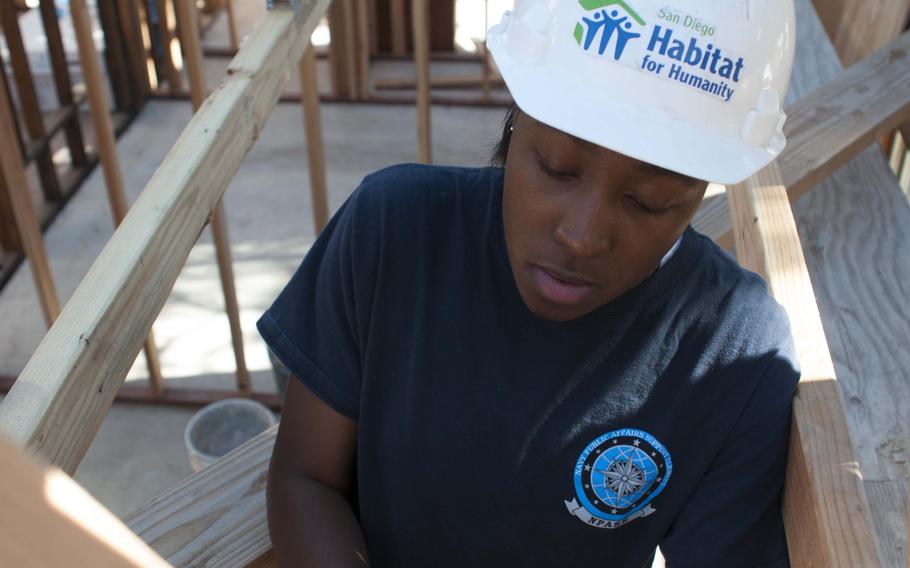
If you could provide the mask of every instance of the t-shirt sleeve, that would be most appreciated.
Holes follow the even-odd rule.
[[[789,564],[781,510],[781,496],[785,476],[791,418],[792,398],[800,374],[789,356],[773,355],[765,369],[763,377],[724,446],[698,484],[660,546],[668,568],[711,567],[787,568]]]
[[[271,350],[293,375],[303,382],[317,396],[337,411],[351,418],[358,418],[361,382],[362,347],[366,344],[370,310],[375,283],[375,264],[379,237],[370,212],[371,205],[365,181],[336,214],[314,244],[289,282],[274,302],[257,323],[257,328]]]

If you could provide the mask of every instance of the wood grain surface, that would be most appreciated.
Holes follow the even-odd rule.
[[[858,465],[855,460],[840,392],[800,242],[788,195],[775,162],[756,175],[728,190],[737,254],[743,266],[761,275],[768,283],[771,294],[784,308],[788,314],[802,373],[799,388],[793,403],[793,417],[784,502],[784,517],[791,563],[795,567],[859,568],[880,566],[870,511]]]
[[[125,519],[126,524],[168,561],[177,566],[232,568],[251,565],[268,566],[276,560],[270,555],[271,543],[267,527],[265,494],[267,470],[277,430],[275,426],[149,502]]]
[[[844,72],[836,73],[787,107],[788,118],[784,129],[789,142],[777,162],[791,199],[797,199],[889,132],[910,119],[910,31],[891,44]],[[733,244],[729,217],[724,197],[721,193],[705,199],[694,221],[696,227],[726,248]]]
[[[906,482],[906,458],[910,412],[910,351],[907,344],[910,331],[910,208],[880,150],[871,146],[794,204],[797,224],[836,371],[846,405],[848,423],[865,482]],[[789,100],[795,101],[840,74],[842,66],[807,0],[798,0],[798,52]],[[905,545],[907,535],[905,527],[893,534],[880,534],[881,558],[891,558],[900,551],[885,547]],[[881,520],[890,511],[872,508],[877,528],[890,526]]]

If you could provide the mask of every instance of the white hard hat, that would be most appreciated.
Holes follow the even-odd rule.
[[[770,163],[785,148],[783,104],[793,64],[795,33],[794,0],[517,0],[514,11],[506,12],[501,22],[489,31],[488,46],[516,103],[524,112],[547,125],[622,154],[699,179],[726,184],[738,183]]]

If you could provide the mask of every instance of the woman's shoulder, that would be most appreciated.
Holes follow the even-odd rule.
[[[706,313],[711,314],[711,325],[745,338],[744,343],[761,343],[779,346],[787,345],[792,341],[788,316],[783,308],[773,297],[765,280],[759,275],[742,267],[730,254],[704,235],[695,233],[694,237],[702,240],[704,253],[701,258],[701,266],[696,279],[693,294],[697,295],[699,303],[703,303]]]
[[[422,203],[428,201],[436,201],[473,192],[477,193],[502,183],[502,169],[493,167],[464,167],[406,163],[386,167],[366,176],[358,189],[358,193],[366,194],[365,199],[395,204]]]

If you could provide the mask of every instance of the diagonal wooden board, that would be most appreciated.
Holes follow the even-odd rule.
[[[903,510],[906,478],[906,446],[910,430],[910,352],[907,348],[910,324],[910,208],[880,150],[870,147],[794,204],[797,224],[835,367],[843,392],[849,427],[865,482],[880,542],[883,566],[904,566],[903,551],[907,537]],[[788,102],[795,101],[837,76],[843,68],[809,1],[797,0],[798,22],[797,56]]]

